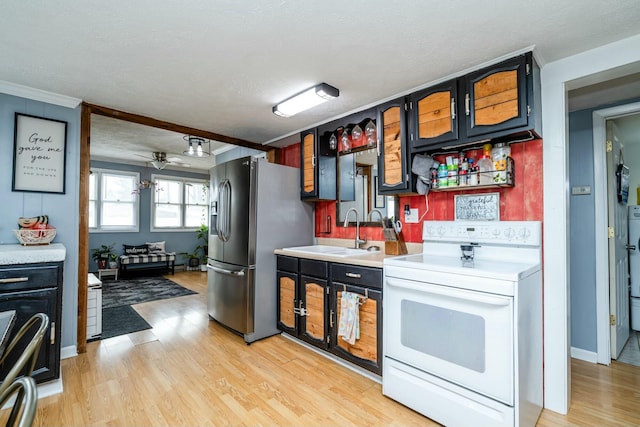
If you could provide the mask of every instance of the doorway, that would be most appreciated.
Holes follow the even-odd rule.
[[[611,324],[615,322],[619,324],[619,319],[614,320],[610,304],[617,294],[618,302],[623,301],[626,305],[623,310],[629,311],[628,284],[620,285],[625,281],[619,281],[617,288],[610,287],[610,278],[614,272],[610,272],[608,247],[609,243],[608,233],[604,232],[611,225],[609,208],[611,208],[612,190],[607,188],[607,176],[611,176],[612,172],[606,166],[606,158],[607,122],[619,123],[623,121],[628,125],[629,120],[640,122],[640,102],[636,102],[594,111],[593,115],[594,155],[594,197],[596,201],[595,217],[596,279],[597,347],[597,363],[609,365],[612,359],[622,356],[626,360],[636,360],[640,362],[640,358],[635,357],[635,350],[629,358],[630,350],[639,349],[637,335],[632,333],[623,350],[624,354],[617,355],[611,344],[617,339],[613,335]],[[632,154],[640,152],[640,140],[639,135],[633,138],[622,137],[623,141],[626,146],[624,153],[625,162],[630,168],[634,177],[634,184],[630,185],[628,205],[638,204],[635,189],[638,185],[640,174],[640,160],[634,160],[639,157]],[[622,348],[623,344],[618,343],[618,349]]]
[[[89,253],[89,186],[90,164],[91,117],[94,114],[133,123],[187,135],[192,135],[230,145],[251,148],[261,151],[273,151],[274,149],[255,143],[211,132],[162,121],[152,118],[87,103],[83,103],[81,113],[80,144],[79,208],[80,214],[78,244],[78,316],[76,346],[78,354],[86,352],[87,323],[87,305]]]

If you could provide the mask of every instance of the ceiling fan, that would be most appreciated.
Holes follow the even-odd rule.
[[[160,170],[164,169],[168,165],[174,165],[184,167],[190,167],[190,164],[182,161],[179,157],[175,157],[167,158],[167,154],[164,152],[152,152],[152,157],[143,156],[138,154],[138,156],[142,157],[149,160],[149,161],[156,169]]]

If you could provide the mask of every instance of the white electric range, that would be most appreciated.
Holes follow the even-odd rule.
[[[383,393],[434,420],[449,426],[534,426],[542,407],[542,305],[541,222],[520,221],[476,222],[444,221],[426,221],[423,226],[423,253],[384,259],[383,334],[384,338]]]

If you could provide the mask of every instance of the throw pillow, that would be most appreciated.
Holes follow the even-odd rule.
[[[145,243],[145,245],[129,245],[123,244],[124,252],[125,255],[141,255],[148,254],[148,247]]]
[[[149,252],[166,252],[165,249],[165,241],[162,241],[158,242],[145,242],[148,247]]]

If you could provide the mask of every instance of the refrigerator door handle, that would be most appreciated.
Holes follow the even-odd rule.
[[[235,276],[244,276],[245,274],[244,270],[236,271],[234,271],[217,267],[209,264],[208,263],[207,268],[212,270],[215,272],[228,275]]]
[[[217,224],[218,236],[221,241],[225,242],[229,240],[230,218],[230,205],[231,199],[230,194],[231,192],[229,180],[226,179],[218,185],[219,196],[219,213],[217,219]]]

